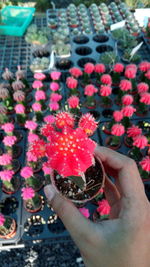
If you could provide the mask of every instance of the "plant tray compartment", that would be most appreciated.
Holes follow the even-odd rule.
[[[22,7],[14,6],[8,6],[4,8],[3,8],[1,12],[0,31],[0,35],[6,35],[19,36],[23,36],[24,33],[28,26],[32,20],[35,10],[35,8]]]

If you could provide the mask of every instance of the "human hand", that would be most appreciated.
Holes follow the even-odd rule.
[[[114,185],[107,177],[105,185],[105,195],[111,207],[110,220],[95,223],[84,217],[74,205],[70,201],[63,198],[57,193],[52,185],[47,185],[45,188],[45,193],[53,208],[61,219],[79,248],[84,261],[87,267],[150,267],[150,255],[149,251],[150,239],[150,228],[149,224],[150,220],[150,205],[144,191],[144,187],[142,182],[135,162],[131,159],[107,148],[103,147],[97,147],[95,151],[95,156],[103,162],[107,174],[112,176],[116,179]]]

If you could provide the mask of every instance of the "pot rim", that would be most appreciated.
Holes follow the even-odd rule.
[[[51,181],[57,193],[58,193],[64,198],[70,200],[74,203],[79,203],[79,204],[88,202],[89,201],[96,197],[99,193],[100,189],[104,188],[105,184],[106,175],[104,167],[101,160],[95,156],[94,156],[98,161],[101,167],[102,171],[102,176],[103,174],[101,186],[100,187],[96,193],[91,197],[87,199],[81,200],[75,200],[68,197],[62,194],[61,191],[59,191],[55,183],[54,176],[54,171],[53,169],[50,175]]]

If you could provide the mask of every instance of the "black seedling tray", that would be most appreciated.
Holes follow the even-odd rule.
[[[95,64],[99,62],[100,62],[100,56],[105,52],[110,51],[114,51],[115,47],[115,42],[111,36],[107,34],[93,34],[89,35],[86,35],[78,36],[71,38],[71,55],[69,58],[56,60],[56,64],[55,65],[58,70],[63,71],[67,71],[72,67],[74,66],[83,69],[85,64],[89,62]]]

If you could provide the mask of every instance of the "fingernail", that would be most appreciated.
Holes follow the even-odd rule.
[[[54,197],[56,193],[56,191],[54,187],[52,186],[54,185],[47,185],[44,187],[44,191],[46,196],[49,201],[51,201]]]

